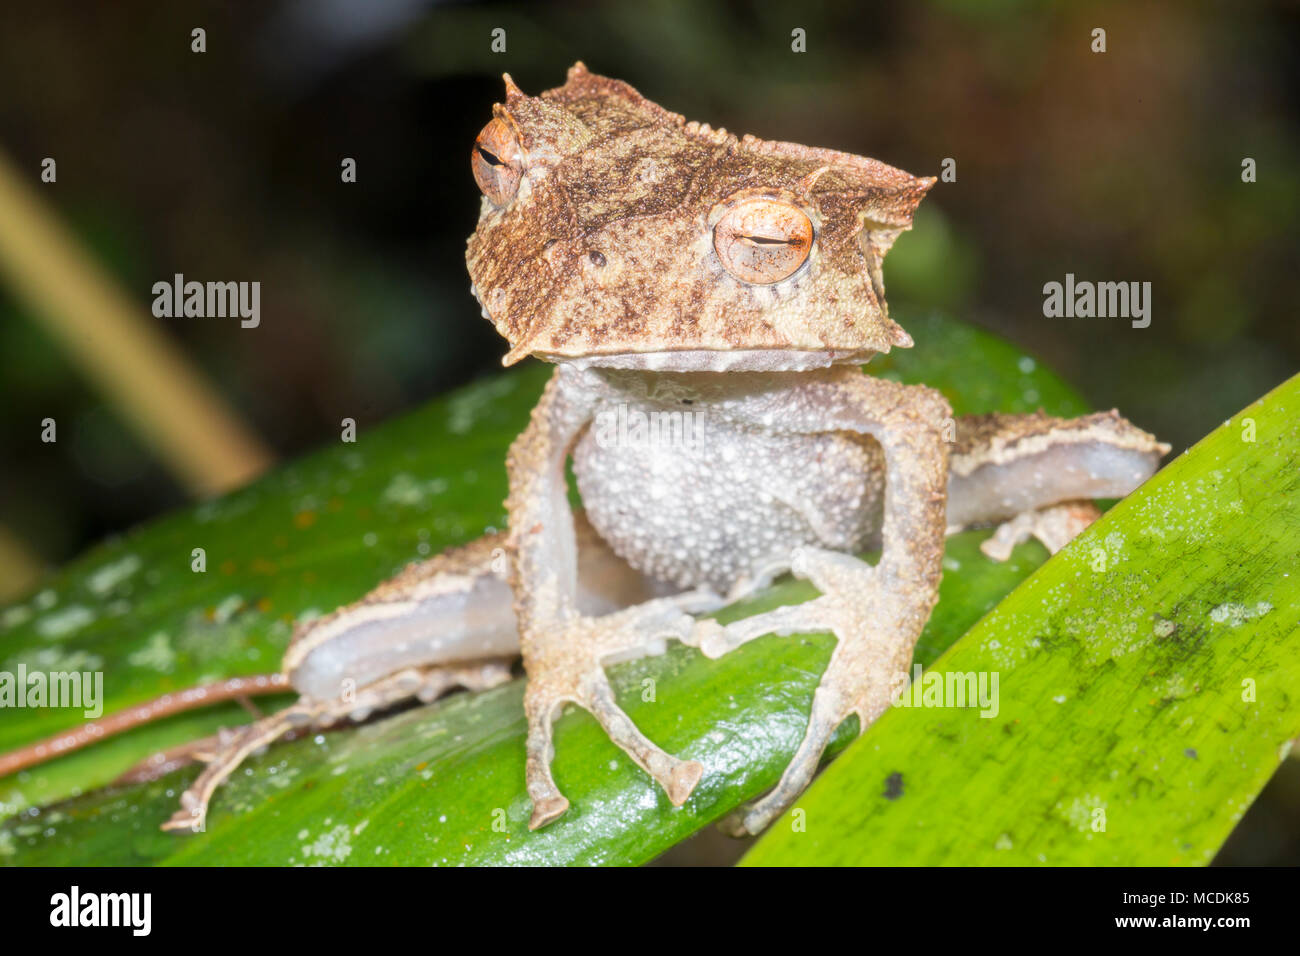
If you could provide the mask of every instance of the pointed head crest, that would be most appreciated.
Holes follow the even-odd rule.
[[[698,366],[726,353],[773,368],[858,360],[912,341],[887,315],[880,262],[934,180],[913,176],[877,161],[835,151],[737,136],[686,119],[647,100],[625,82],[592,74],[579,62],[569,70],[566,84],[531,98],[505,76],[506,97],[474,146],[474,173],[484,194],[478,228],[468,243],[467,260],[475,292],[488,316],[511,345],[507,365],[531,353],[549,360],[666,368]]]

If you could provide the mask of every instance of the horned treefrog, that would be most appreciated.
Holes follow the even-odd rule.
[[[847,153],[731,134],[668,112],[620,81],[592,74],[579,62],[562,85],[533,98],[505,77],[505,97],[474,143],[470,164],[482,195],[480,218],[466,252],[473,293],[509,346],[505,365],[533,355],[556,366],[528,427],[509,451],[509,529],[413,566],[357,603],[300,627],[283,663],[299,703],[224,740],[168,826],[194,827],[215,788],[251,750],[295,727],[355,718],[407,696],[431,699],[451,686],[484,687],[508,678],[510,661],[521,652],[527,676],[526,784],[534,829],[558,818],[569,805],[551,776],[552,722],[563,703],[578,703],[679,806],[702,778],[702,763],[671,756],[643,734],[617,705],[603,667],[612,660],[658,652],[671,637],[716,658],[762,635],[830,631],[838,643],[815,694],[803,741],[775,788],[731,819],[734,831],[758,832],[807,786],[833,730],[851,714],[864,729],[882,713],[936,600],[946,532],[978,525],[999,526],[983,547],[996,560],[1031,533],[1056,551],[1098,515],[1088,498],[1124,496],[1153,472],[1167,447],[1112,412],[1063,421],[1043,414],[953,418],[937,390],[877,379],[861,369],[874,355],[913,344],[887,311],[881,264],[934,181]],[[821,597],[724,625],[694,616],[751,592],[786,570],[812,581]],[[697,422],[696,440],[638,441],[596,424],[617,416]],[[567,500],[566,465],[571,458],[585,511],[574,514]],[[882,555],[873,566],[855,555],[878,545]]]

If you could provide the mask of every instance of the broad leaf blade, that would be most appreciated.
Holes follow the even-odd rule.
[[[1300,387],[1299,376],[1282,385],[1174,461],[1024,583],[935,664],[935,674],[999,673],[1000,711],[990,720],[971,709],[894,709],[882,717],[799,800],[800,826],[789,816],[777,822],[744,859],[747,864],[1072,864],[1171,865],[1207,863],[1284,756],[1300,730]]]
[[[0,611],[0,672],[16,673],[20,665],[44,671],[103,671],[105,714],[176,689],[230,676],[276,671],[296,620],[350,602],[412,560],[474,538],[490,525],[504,525],[504,450],[525,423],[549,370],[537,364],[501,378],[479,383],[402,418],[285,467],[238,492],[160,520],[96,548],[61,571],[29,599]],[[238,705],[171,718],[0,782],[0,815],[106,783],[149,753],[249,719]],[[80,724],[81,710],[48,708],[0,710],[0,752]],[[206,572],[193,572],[194,550],[203,549]]]
[[[463,695],[366,725],[278,745],[250,761],[216,796],[205,834],[181,835],[156,832],[195,773],[185,770],[150,785],[98,791],[56,806],[21,815],[0,829],[0,861],[26,864],[370,864],[643,863],[774,783],[801,737],[811,697],[833,645],[826,635],[805,638],[763,640],[715,662],[679,645],[662,656],[610,668],[619,701],[642,729],[666,749],[704,762],[706,776],[684,808],[674,809],[651,781],[608,741],[593,720],[580,710],[557,722],[555,775],[574,805],[562,819],[536,834],[527,832],[529,805],[523,787],[524,734],[521,681],[477,695]],[[989,562],[977,551],[981,533],[966,533],[949,541],[949,559],[966,569],[959,579],[967,600],[942,601],[923,638],[922,662],[929,662],[1046,556],[1038,545],[1026,545],[1008,565]],[[787,582],[725,615],[732,618],[811,597],[815,592],[803,582]],[[647,681],[653,681],[655,701],[642,700]],[[837,738],[837,748],[848,741],[850,727]]]
[[[802,733],[808,702],[829,653],[829,639],[813,637],[790,641],[764,641],[722,662],[708,662],[686,648],[614,669],[622,703],[649,734],[669,749],[703,759],[710,772],[688,807],[675,811],[583,713],[568,715],[558,727],[556,775],[575,805],[567,817],[538,834],[525,833],[519,685],[410,712],[368,725],[273,747],[218,792],[206,835],[179,836],[154,832],[195,770],[182,771],[152,786],[93,792],[42,812],[28,811],[0,830],[0,860],[17,863],[266,862],[642,862],[775,781]],[[93,552],[64,571],[36,597],[6,612],[0,664],[50,647],[102,657],[108,710],[205,678],[272,669],[295,617],[353,600],[406,561],[467,539],[503,520],[504,453],[538,395],[546,369],[537,367],[477,386],[361,436],[359,445],[326,450],[216,503],[156,523]],[[1085,409],[1073,392],[1010,345],[935,316],[910,323],[918,348],[881,362],[880,374],[941,386],[959,413],[1000,409],[1075,414]],[[219,712],[183,715],[0,782],[0,799],[16,810],[102,785],[152,750],[248,718],[233,705]],[[925,662],[951,643],[1045,557],[1038,545],[1025,545],[1009,565],[994,565],[977,553],[978,534],[951,540],[944,597],[918,649]],[[71,711],[6,713],[0,747],[21,745],[79,721]],[[68,606],[88,609],[89,619],[51,641],[41,625]],[[800,584],[785,584],[738,614],[813,593]],[[189,571],[193,547],[208,551],[207,574]],[[641,701],[645,679],[655,680],[655,702]],[[121,563],[131,555],[138,566],[124,577]]]

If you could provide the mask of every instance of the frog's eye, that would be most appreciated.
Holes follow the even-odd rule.
[[[522,151],[517,140],[505,122],[499,119],[492,119],[482,130],[476,138],[471,158],[473,174],[480,189],[489,200],[499,206],[509,203],[516,194],[522,169]]]
[[[771,284],[789,277],[807,260],[813,241],[813,226],[808,216],[796,207],[777,200],[757,197],[743,201],[727,211],[714,228],[714,248],[724,268],[736,278],[751,284]]]

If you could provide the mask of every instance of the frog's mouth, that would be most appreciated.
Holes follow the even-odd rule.
[[[479,304],[482,316],[492,322],[511,346],[501,363],[508,367],[531,355],[550,363],[570,366],[669,372],[713,372],[736,371],[769,372],[810,370],[843,364],[865,365],[873,356],[891,351],[892,347],[909,348],[914,344],[907,332],[884,316],[881,329],[872,329],[841,345],[820,344],[816,334],[795,335],[788,344],[766,344],[755,347],[719,346],[717,334],[696,346],[685,342],[681,348],[636,347],[633,334],[617,345],[596,345],[579,337],[559,336],[543,321],[519,332],[491,312],[474,283],[470,289]]]
[[[728,350],[696,349],[627,352],[573,356],[537,352],[533,354],[546,361],[565,364],[580,368],[604,368],[672,372],[704,372],[749,371],[766,372],[811,370],[837,364],[865,364],[877,351],[868,349],[826,349],[808,350],[773,348]]]

